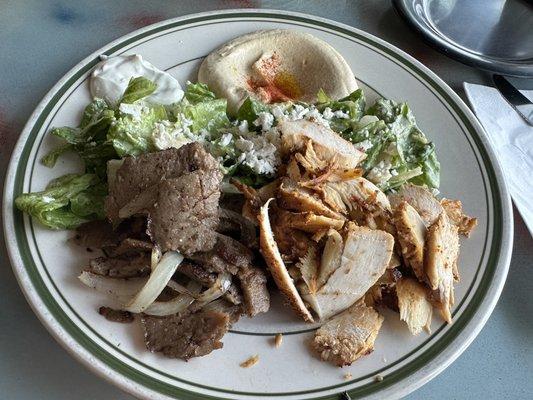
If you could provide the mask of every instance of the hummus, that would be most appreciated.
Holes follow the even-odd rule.
[[[228,100],[228,113],[235,114],[242,103],[249,96],[267,103],[290,101],[316,102],[318,90],[323,89],[327,95],[335,99],[342,98],[357,89],[357,83],[349,66],[342,56],[327,43],[308,34],[296,31],[276,29],[278,30],[259,31],[236,38],[210,54],[203,62],[199,71],[198,80],[208,85],[217,95]]]

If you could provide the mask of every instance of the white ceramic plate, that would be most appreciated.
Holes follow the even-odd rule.
[[[22,288],[35,312],[53,335],[77,358],[90,368],[127,391],[143,398],[207,399],[212,398],[250,399],[295,399],[310,398],[335,399],[345,390],[354,398],[398,398],[428,381],[453,361],[477,335],[495,306],[507,273],[512,245],[512,224],[510,200],[492,149],[474,116],[454,92],[419,62],[387,43],[359,30],[331,21],[305,15],[277,11],[237,10],[193,15],[167,21],[142,29],[111,43],[79,63],[48,93],[29,120],[14,151],[6,180],[4,200],[5,235],[13,267]],[[299,322],[275,295],[272,311],[252,320],[244,318],[224,338],[224,348],[208,356],[184,362],[149,353],[144,347],[139,325],[109,323],[95,311],[106,300],[81,285],[76,278],[84,261],[92,255],[66,242],[70,233],[48,231],[14,209],[13,199],[20,193],[41,190],[53,178],[81,167],[75,157],[64,159],[52,170],[42,166],[37,160],[57,143],[46,134],[52,126],[77,125],[83,107],[90,101],[87,77],[101,54],[112,55],[137,53],[181,80],[196,80],[196,71],[203,57],[229,39],[260,29],[285,28],[308,32],[328,42],[345,57],[370,98],[380,95],[409,102],[422,129],[435,144],[442,167],[442,195],[461,199],[468,213],[479,217],[479,225],[470,239],[463,241],[460,262],[462,281],[457,285],[453,325],[446,325],[435,317],[431,335],[411,336],[393,312],[385,312],[385,321],[372,354],[343,369],[321,362],[310,353],[306,342],[312,335],[309,326]],[[240,368],[238,364],[255,353],[260,356],[259,364],[249,369]],[[284,332],[283,346],[277,350],[272,345],[273,334]],[[352,378],[343,379],[349,371]]]

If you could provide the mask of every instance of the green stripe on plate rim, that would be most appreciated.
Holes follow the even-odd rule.
[[[503,218],[502,205],[495,173],[483,143],[477,132],[461,109],[447,93],[429,76],[415,65],[381,44],[354,31],[325,22],[294,15],[281,15],[264,12],[242,13],[235,12],[222,15],[209,15],[172,22],[149,30],[127,39],[108,50],[104,54],[110,54],[144,37],[178,26],[217,19],[247,18],[255,17],[278,20],[282,22],[293,21],[313,24],[341,33],[367,43],[391,56],[399,65],[403,65],[426,79],[423,83],[429,83],[434,91],[445,99],[467,128],[480,153],[492,188],[494,225],[492,243],[497,245],[491,247],[486,269],[476,292],[470,302],[468,308],[440,339],[434,345],[408,364],[386,376],[383,381],[364,385],[349,391],[350,395],[355,397],[369,395],[392,385],[414,373],[444,350],[461,332],[476,312],[489,288],[496,269],[496,262],[500,256],[502,244],[502,222]],[[28,275],[36,291],[50,312],[65,331],[85,349],[116,372],[152,390],[168,396],[184,399],[212,399],[219,398],[190,391],[153,378],[134,368],[108,353],[83,333],[65,313],[52,296],[38,272],[30,251],[25,233],[23,215],[13,208],[16,240]],[[43,123],[54,106],[76,80],[91,69],[99,60],[95,58],[77,71],[57,92],[46,105],[34,124],[21,154],[15,177],[13,196],[17,196],[22,192],[24,184],[24,174],[33,144]],[[348,386],[350,382],[334,386],[307,391],[265,394],[224,390],[198,385],[204,388],[220,392],[253,396],[277,396],[313,393]],[[336,395],[328,395],[319,399],[337,399]]]

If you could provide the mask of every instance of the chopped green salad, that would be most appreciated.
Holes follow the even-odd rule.
[[[107,193],[107,161],[180,146],[190,142],[200,142],[219,160],[226,178],[233,177],[251,186],[259,187],[274,179],[281,161],[279,151],[280,135],[275,126],[281,121],[307,119],[329,127],[367,154],[362,166],[365,172],[364,176],[385,191],[393,190],[408,182],[434,189],[439,187],[439,166],[433,145],[418,128],[412,112],[406,103],[397,103],[391,100],[379,99],[368,107],[362,89],[358,90],[339,100],[334,100],[321,90],[316,105],[297,102],[265,104],[251,98],[244,101],[235,118],[226,113],[226,100],[216,97],[205,84],[188,83],[182,100],[172,105],[153,104],[144,99],[156,90],[156,84],[145,78],[132,78],[118,105],[110,105],[105,100],[96,98],[85,109],[79,126],[53,128],[49,133],[62,139],[64,143],[43,157],[41,162],[51,169],[64,152],[76,152],[84,162],[85,170],[83,174],[69,174],[52,181],[44,191],[19,195],[15,205],[52,229],[72,229],[89,220],[104,218],[104,200]]]

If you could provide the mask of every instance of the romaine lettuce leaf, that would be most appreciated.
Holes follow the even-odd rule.
[[[99,184],[99,180],[97,176],[93,174],[68,174],[52,181],[43,192],[26,193],[21,195],[15,199],[15,203],[18,208],[35,218],[45,226],[52,229],[72,229],[84,222],[89,218],[95,218],[101,216],[102,212],[97,210],[96,201],[97,194],[91,190],[92,202],[82,201],[82,195],[78,202],[76,211],[80,212],[82,202],[87,205],[90,205],[90,212],[83,212],[81,216],[71,208],[71,200],[75,198],[92,187]],[[100,195],[103,204],[104,195]]]
[[[142,76],[140,77],[131,78],[125,91],[119,103],[125,103],[130,104],[142,99],[150,95],[157,89],[157,85],[154,82]]]
[[[107,184],[101,182],[73,196],[70,201],[71,212],[80,217],[101,219],[105,218],[104,204],[107,193]]]
[[[41,163],[46,166],[50,168],[54,167],[56,163],[58,158],[63,154],[74,149],[73,145],[67,143],[59,146],[54,149],[41,158]]]
[[[52,129],[49,133],[65,140],[66,144],[61,145],[44,156],[40,161],[45,165],[53,168],[59,156],[69,150],[73,150],[80,154],[85,151],[87,146],[96,146],[105,141],[107,131],[115,119],[115,114],[113,110],[109,108],[106,102],[101,99],[95,99],[85,108],[79,128],[65,127],[57,127]]]
[[[191,83],[189,82],[184,93],[185,98],[192,104],[196,104],[202,102],[214,100],[216,99],[216,95],[210,91],[207,85],[202,83]]]
[[[94,142],[94,145],[88,144],[78,151],[79,155],[85,163],[85,173],[93,173],[99,176],[104,181],[106,177],[107,161],[118,157],[115,149],[112,143],[106,141],[99,144]]]
[[[242,121],[246,120],[251,128],[254,122],[258,117],[261,112],[266,112],[270,109],[263,103],[257,100],[251,99],[253,98],[248,97],[242,104],[239,109],[237,113],[237,119]]]
[[[152,132],[157,121],[167,119],[166,109],[162,106],[145,106],[142,113],[139,118],[133,116],[128,114],[121,114],[110,127],[107,133],[107,140],[111,143],[117,154],[121,157],[132,155],[135,156],[151,151],[155,150],[152,138]]]
[[[347,114],[348,118],[333,117],[330,121],[330,128],[337,132],[343,132],[352,127],[363,116],[366,102],[362,89],[358,89],[347,96],[338,100],[333,100],[321,89],[317,95],[318,102],[316,106],[319,111],[323,113],[326,108],[330,108],[332,112],[340,111]]]
[[[367,110],[368,114],[373,115],[381,120],[385,121],[390,132],[387,142],[381,149],[377,161],[385,158],[391,163],[396,175],[387,182],[385,189],[399,187],[407,181],[432,188],[438,188],[440,184],[440,165],[436,156],[434,144],[429,141],[417,126],[415,118],[411,110],[406,103],[397,103],[391,100],[379,99]],[[391,145],[395,148],[394,154],[390,154]],[[366,163],[371,158],[367,157]],[[382,152],[387,150],[388,154]]]
[[[218,99],[198,102],[194,104],[185,99],[175,105],[172,109],[172,113],[177,123],[183,123],[185,118],[187,127],[193,132],[196,133],[204,129],[210,132],[214,132],[221,128],[230,126],[230,122],[226,113],[227,103],[226,99]]]
[[[183,115],[192,122],[190,129],[193,132],[197,132],[203,129],[205,129],[211,132],[217,130],[230,124],[229,120],[226,113],[227,103],[226,99],[215,99],[217,100],[205,101],[187,106],[183,110]]]

